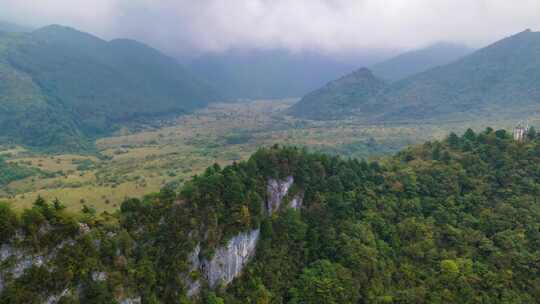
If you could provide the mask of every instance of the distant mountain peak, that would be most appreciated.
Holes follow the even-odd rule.
[[[336,80],[331,82],[331,84],[333,83],[334,84],[338,83],[340,84],[354,82],[366,81],[367,82],[376,81],[378,80],[372,72],[372,71],[367,68],[363,67],[361,68],[356,70],[351,73],[344,76]]]
[[[75,38],[79,42],[85,40],[95,42],[103,42],[106,41],[96,36],[89,33],[83,32],[71,27],[55,24],[51,24],[38,29],[32,32],[32,34],[59,42],[64,41],[71,43],[73,43]]]
[[[85,147],[88,139],[111,133],[123,124],[142,119],[150,119],[184,113],[206,105],[210,102],[221,99],[214,89],[187,71],[173,59],[146,45],[130,40],[117,40],[110,42],[72,28],[59,25],[50,25],[27,34],[20,35],[16,43],[9,43],[11,38],[0,34],[0,45],[5,46],[6,52],[0,52],[0,60],[4,63],[0,69],[1,88],[0,101],[0,142],[4,139],[31,146],[62,149],[77,149]],[[14,127],[21,118],[25,122],[24,127]]]
[[[375,78],[375,77],[371,70],[367,69],[369,68],[362,67],[352,72],[349,76],[355,77],[358,78]]]
[[[392,58],[383,62],[376,64],[371,67],[377,77],[390,81],[397,81],[428,70],[432,68],[450,63],[472,53],[471,49],[464,45],[450,42],[438,42],[421,49],[409,51]]]
[[[23,32],[27,32],[31,31],[31,29],[20,25],[7,22],[0,20],[0,32],[14,32],[18,33]]]
[[[508,36],[511,37],[515,37],[528,36],[528,35],[536,33],[536,32],[533,31],[529,28],[528,28],[524,30],[515,34]]]
[[[361,80],[369,78],[369,73],[364,69],[337,80],[328,86],[310,93],[295,105],[291,111],[295,116],[319,119],[329,117],[332,110],[338,118],[350,116],[353,109],[356,117],[370,121],[411,120],[426,119],[449,119],[469,117],[486,113],[495,114],[507,117],[529,115],[523,109],[538,111],[540,96],[540,33],[526,30],[505,38],[464,57],[444,65],[430,68],[424,71],[383,86],[382,90],[377,91],[375,86]],[[434,52],[416,52],[387,61],[385,65],[387,74],[427,63],[435,57],[425,58]],[[380,77],[382,69],[379,65],[378,69],[374,67],[375,75]],[[509,104],[513,105],[512,109],[508,109]]]
[[[320,119],[333,119],[341,116],[350,114],[351,111],[363,104],[367,103],[378,95],[386,86],[385,82],[379,79],[367,68],[360,68],[349,74],[329,83],[324,87],[308,94],[304,98],[291,108],[290,112],[297,116],[304,117],[315,116]],[[319,111],[322,107],[325,110]]]

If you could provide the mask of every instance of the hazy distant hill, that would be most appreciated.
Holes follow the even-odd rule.
[[[295,113],[301,113],[301,116],[305,116],[316,119],[323,119],[338,118],[348,114],[352,109],[360,107],[365,103],[378,96],[385,87],[385,83],[373,75],[371,71],[365,68],[362,68],[343,77],[329,83],[325,86],[305,96],[294,108]]]
[[[280,50],[234,50],[220,54],[200,56],[189,64],[190,69],[200,77],[208,80],[215,84],[223,94],[230,99],[248,98],[255,99],[293,97],[301,96],[323,85],[327,82],[355,69],[355,64],[345,63],[328,56],[306,52],[296,53]]]
[[[473,52],[473,50],[463,45],[448,43],[438,43],[422,49],[407,52],[385,61],[374,65],[370,68],[376,76],[389,81],[394,81],[402,79],[427,70],[431,68],[447,64],[452,62]]]
[[[70,28],[58,26],[49,26],[26,34],[0,33],[0,136],[3,142],[14,141],[30,145],[47,147],[53,145],[78,146],[83,138],[92,137],[110,132],[119,123],[143,117],[186,112],[219,98],[212,89],[185,70],[174,60],[143,44],[129,40],[115,40],[108,42]]]
[[[27,32],[31,31],[31,29],[26,27],[11,23],[3,21],[0,20],[0,32]]]
[[[540,33],[528,30],[499,41],[459,60],[444,66],[438,67],[391,84],[376,96],[360,103],[357,96],[363,96],[362,86],[358,87],[359,92],[347,93],[348,98],[341,97],[343,89],[339,86],[323,94],[315,92],[307,95],[291,109],[292,113],[298,116],[310,118],[318,118],[325,117],[325,113],[343,113],[342,117],[352,115],[369,121],[427,119],[457,117],[461,119],[478,115],[522,115],[531,111],[540,109]],[[331,103],[332,95],[340,100],[340,106]],[[306,112],[306,107],[311,110]]]

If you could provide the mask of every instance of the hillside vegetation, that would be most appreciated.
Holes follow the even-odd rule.
[[[478,134],[469,129],[462,137],[452,133],[446,139],[408,148],[391,158],[378,162],[368,162],[310,153],[296,148],[273,147],[259,150],[247,161],[224,167],[214,165],[187,183],[177,194],[170,187],[143,199],[127,199],[118,214],[97,216],[89,207],[76,220],[88,223],[90,230],[78,226],[74,218],[67,215],[60,202],[47,203],[38,199],[33,208],[18,215],[0,204],[0,243],[45,258],[43,263],[32,263],[17,278],[6,274],[10,259],[0,264],[4,288],[0,296],[0,303],[41,303],[51,295],[59,295],[62,303],[115,303],[128,297],[141,296],[143,303],[494,303],[534,303],[539,294],[540,210],[536,199],[540,194],[540,143],[535,132],[529,132],[526,142],[515,142],[505,130],[488,129]],[[187,298],[186,271],[192,280],[202,278],[198,271],[191,272],[188,256],[199,242],[202,257],[212,256],[216,248],[236,234],[260,227],[261,235],[254,258],[232,284],[212,290],[203,282],[200,296]],[[263,206],[269,179],[282,179],[289,176],[295,180],[290,195],[303,193],[303,204],[299,211],[284,207],[272,216],[265,215]]]
[[[41,170],[47,175],[34,176],[11,182],[0,189],[0,199],[9,203],[17,210],[30,207],[38,195],[48,200],[59,199],[66,205],[68,211],[79,211],[83,203],[96,208],[100,212],[117,210],[126,196],[141,196],[147,193],[157,191],[166,184],[181,184],[216,162],[224,166],[236,161],[245,160],[260,148],[278,143],[304,147],[308,150],[346,157],[370,159],[392,155],[406,147],[434,139],[442,139],[452,130],[463,133],[468,127],[478,131],[490,126],[501,128],[512,128],[516,120],[478,120],[465,124],[458,122],[430,124],[426,123],[398,124],[366,124],[356,120],[335,120],[308,121],[282,115],[296,100],[292,99],[229,103],[214,103],[205,108],[158,125],[145,123],[144,128],[134,131],[123,130],[117,134],[98,139],[95,144],[99,157],[85,153],[61,153],[53,155],[41,153],[19,147],[0,146],[0,154],[4,154],[7,162]],[[540,117],[531,117],[531,124],[538,125]]]
[[[25,167],[15,164],[7,163],[1,155],[0,157],[0,187],[4,187],[11,182],[35,175],[40,171],[32,168]]]
[[[371,71],[365,68],[362,68],[341,78],[331,82],[322,88],[310,93],[304,97],[290,109],[294,115],[317,120],[334,119],[338,119],[350,116],[350,111],[362,107],[378,97],[387,86],[385,82],[375,77]]]
[[[7,22],[0,20],[0,32],[28,32],[32,30],[29,28],[8,22]]]
[[[410,51],[371,66],[370,68],[376,76],[387,81],[397,81],[408,77],[428,70],[432,68],[448,64],[470,54],[473,50],[463,45],[441,42],[421,49]]]
[[[12,142],[36,147],[75,150],[89,147],[88,139],[108,134],[122,124],[152,117],[183,113],[205,105],[209,102],[218,99],[217,95],[209,86],[195,78],[172,59],[147,46],[131,40],[115,40],[108,42],[70,28],[53,25],[36,30],[30,33],[0,33],[0,139],[3,143]]]
[[[506,38],[448,65],[437,67],[386,86],[378,95],[367,99],[363,93],[364,88],[360,85],[357,91],[350,92],[345,99],[341,98],[341,103],[337,106],[331,102],[334,95],[336,99],[349,89],[336,84],[330,91],[316,91],[307,95],[292,109],[292,113],[299,117],[321,119],[330,119],[354,116],[371,122],[392,121],[430,120],[437,121],[452,119],[471,120],[480,117],[522,117],[539,110],[540,89],[540,33],[528,30]]]

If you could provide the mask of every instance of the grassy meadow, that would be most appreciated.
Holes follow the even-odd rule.
[[[313,121],[296,119],[282,114],[296,99],[258,101],[243,103],[227,103],[213,104],[207,108],[171,121],[162,121],[149,126],[139,127],[136,132],[123,128],[115,136],[99,139],[96,143],[99,153],[95,155],[75,155],[71,154],[51,155],[38,154],[19,147],[3,147],[0,153],[8,162],[39,169],[41,174],[13,182],[0,189],[0,200],[9,202],[17,209],[29,207],[38,195],[48,199],[58,199],[72,211],[80,210],[84,205],[95,207],[98,212],[116,210],[125,197],[136,197],[157,191],[165,185],[180,185],[185,181],[214,163],[224,165],[246,158],[260,147],[276,144],[301,146],[316,151],[342,155],[347,157],[372,158],[390,154],[408,145],[443,137],[450,131],[461,132],[470,127],[479,131],[487,126],[511,128],[516,121],[494,120],[472,120],[468,122],[408,123],[376,125],[366,125],[354,120],[326,121]]]

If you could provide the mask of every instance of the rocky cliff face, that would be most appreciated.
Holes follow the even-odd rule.
[[[290,176],[282,180],[277,180],[271,179],[268,181],[267,192],[267,208],[268,214],[272,214],[277,211],[280,207],[282,203],[283,199],[287,194],[294,181],[293,177]]]
[[[296,210],[300,209],[302,207],[303,201],[303,193],[299,193],[295,195],[290,202],[290,207]]]
[[[235,278],[240,275],[244,267],[254,255],[257,243],[259,239],[260,233],[259,228],[245,233],[241,233],[232,238],[226,245],[217,249],[211,260],[200,260],[199,255],[201,249],[198,244],[188,258],[191,265],[190,272],[198,270],[202,273],[203,277],[208,281],[210,288],[215,288],[220,284],[227,285]],[[200,280],[193,281],[189,276],[184,277],[188,286],[187,296],[191,297],[198,294],[200,290],[201,284]]]
[[[127,298],[123,300],[120,301],[120,304],[141,304],[142,302],[141,297],[137,297],[133,298]]]
[[[243,268],[248,262],[250,258],[254,256],[256,247],[260,234],[260,230],[256,229],[246,233],[242,233],[232,238],[227,245],[218,249],[212,259],[208,261],[203,261],[202,266],[203,272],[208,281],[210,287],[213,288],[221,284],[227,285],[235,278],[240,275]]]
[[[29,253],[19,249],[15,248],[8,244],[2,244],[0,248],[0,263],[6,263],[10,266],[4,268],[0,273],[0,294],[3,290],[4,277],[8,275],[15,279],[19,278],[24,272],[27,269],[34,265],[37,266],[41,266],[45,261],[45,257],[38,255],[33,255]]]
[[[256,248],[260,237],[260,229],[255,229],[240,233],[232,237],[224,246],[216,248],[213,256],[208,259],[200,258],[201,246],[197,245],[187,258],[191,266],[189,270],[181,275],[188,288],[187,294],[189,297],[196,296],[200,291],[203,282],[207,281],[210,288],[216,288],[222,284],[226,286],[241,274],[244,268],[256,252]],[[74,246],[78,238],[73,239],[67,239],[61,242],[53,248],[39,254],[32,254],[29,250],[24,250],[9,244],[0,245],[0,264],[5,265],[0,271],[0,293],[11,278],[17,278],[24,274],[27,269],[33,266],[41,266],[50,267],[49,262],[53,260],[60,249],[66,246]],[[293,176],[280,180],[268,179],[267,190],[266,210],[269,216],[282,208],[285,198],[289,195],[290,189],[294,182]],[[44,303],[51,304],[56,303],[64,296],[76,291],[69,288],[43,298]],[[288,207],[299,209],[302,204],[303,197],[302,193],[297,193],[288,200]],[[93,281],[100,282],[107,281],[109,277],[107,272],[97,269],[90,274]],[[133,297],[118,301],[125,304],[140,303],[141,297]],[[90,227],[80,223],[79,236],[90,232]],[[115,234],[107,234],[106,237],[114,238]],[[202,275],[198,277],[193,274],[198,273]],[[99,241],[95,246],[100,247]]]
[[[260,235],[260,229],[255,229],[248,232],[239,234],[230,239],[227,245],[216,249],[214,256],[209,260],[200,260],[199,256],[201,249],[198,244],[188,257],[190,264],[190,272],[196,271],[200,271],[209,284],[209,288],[215,288],[221,284],[226,285],[228,284],[241,274],[244,267],[255,254],[256,248]],[[281,207],[285,198],[294,182],[293,176],[290,176],[282,180],[269,179],[267,187],[267,200],[266,205],[268,214],[272,214],[278,211]],[[200,290],[201,284],[200,280],[192,280],[188,274],[183,277],[188,287],[187,295],[190,297],[197,295]],[[289,207],[296,209],[301,207],[303,199],[302,193],[297,193],[290,201]]]

